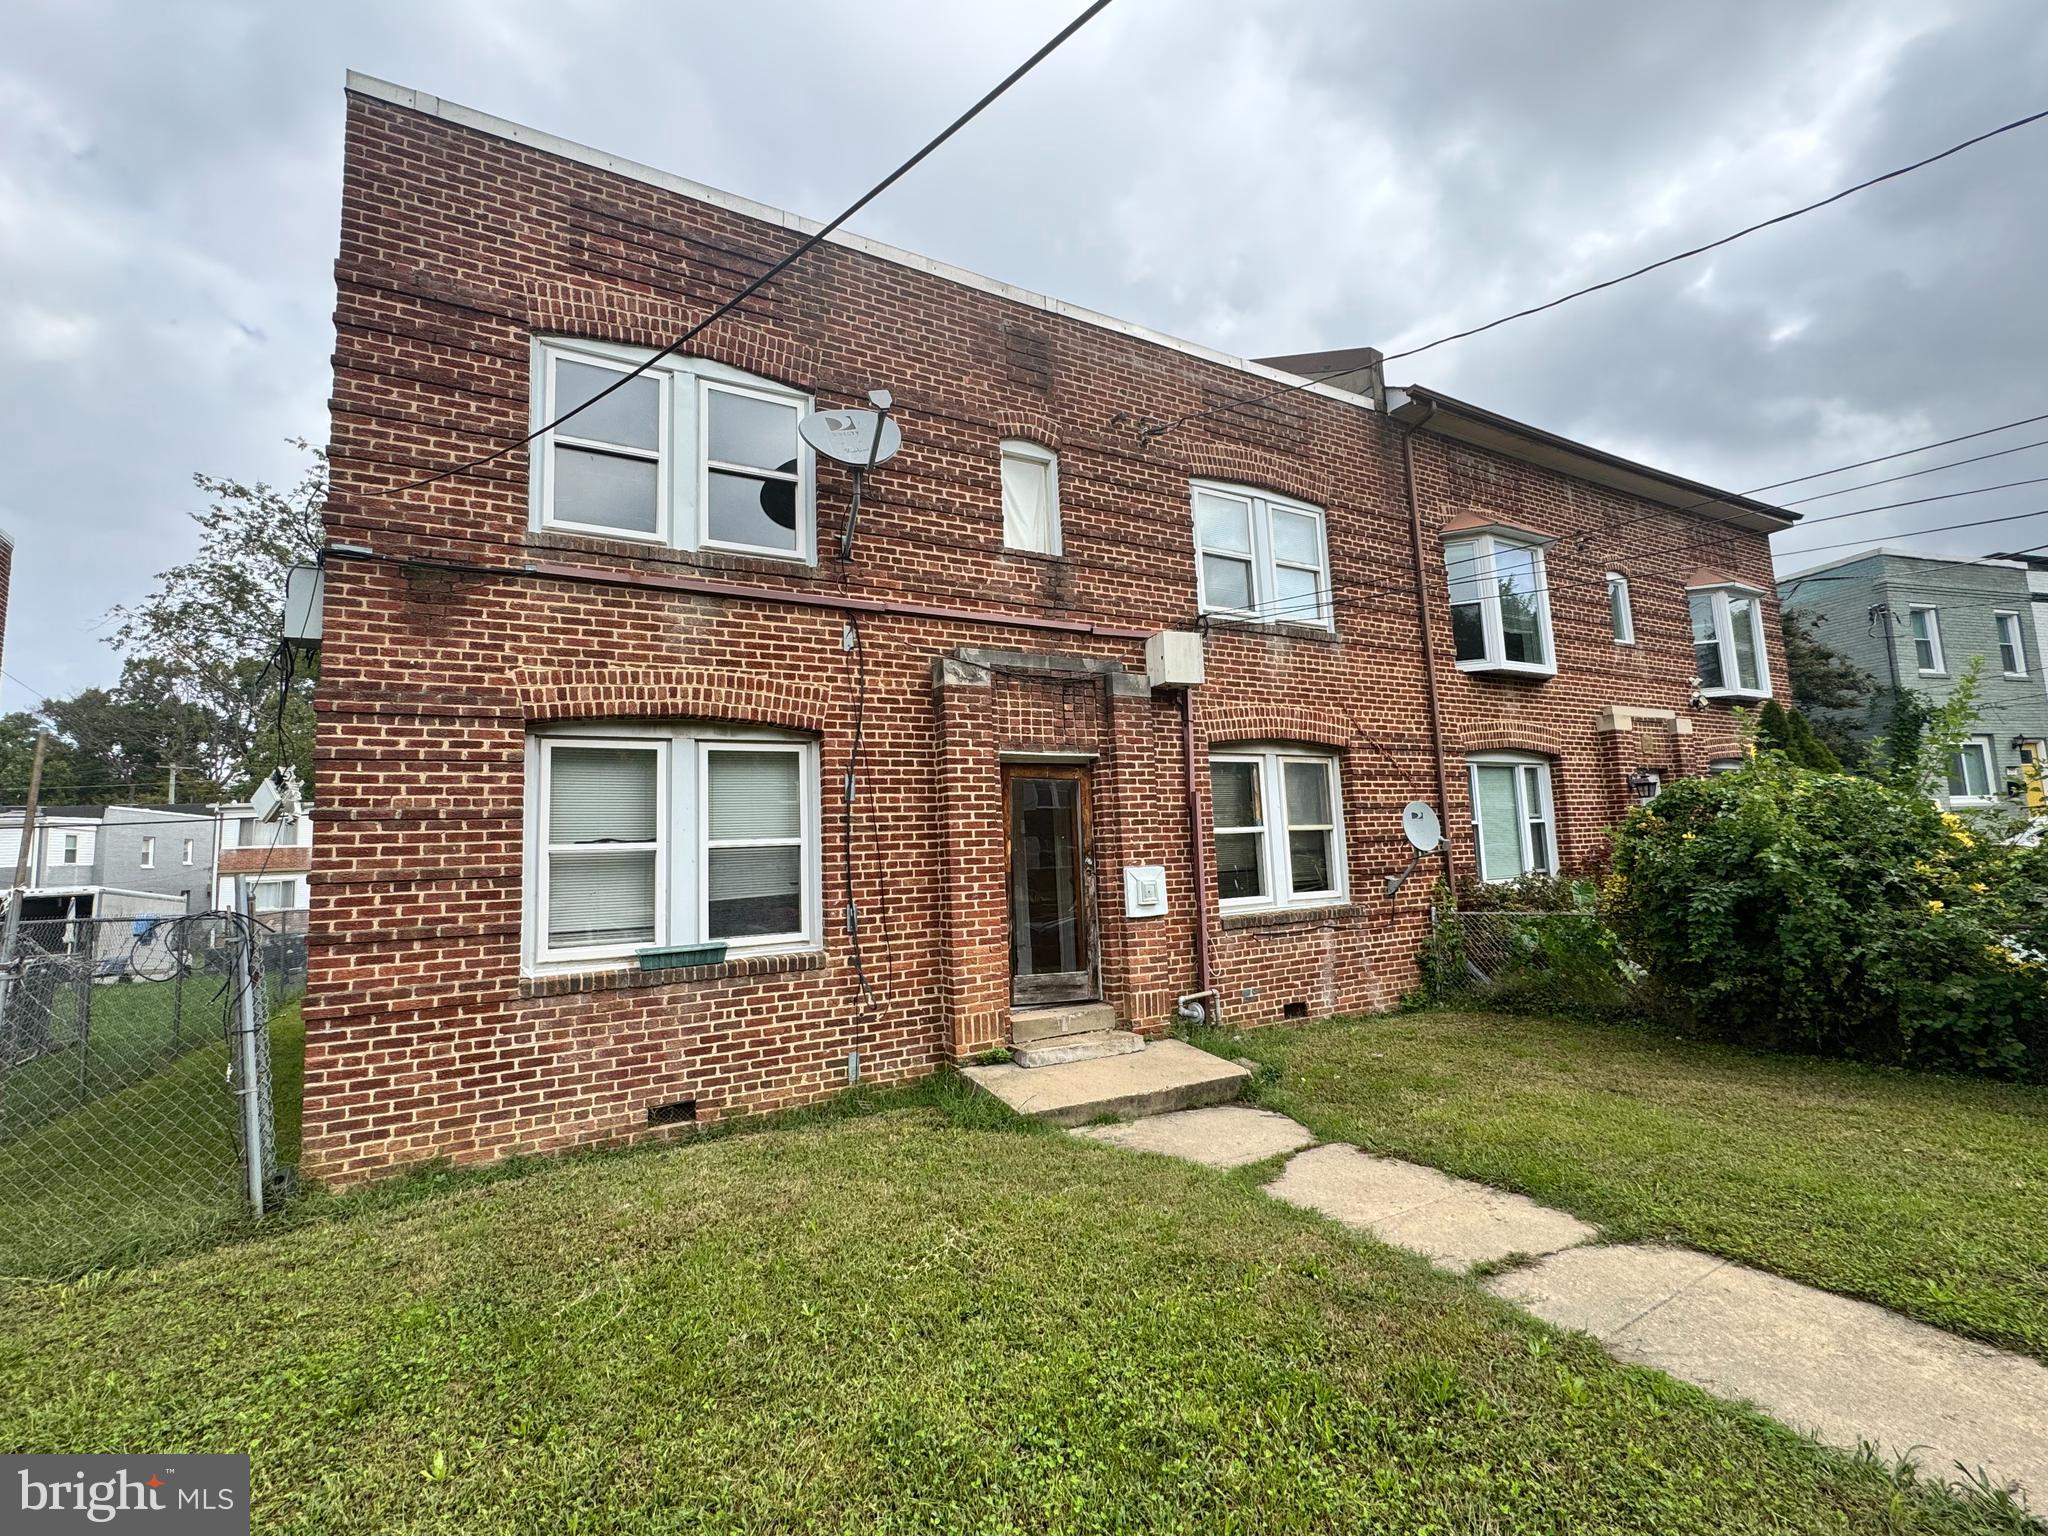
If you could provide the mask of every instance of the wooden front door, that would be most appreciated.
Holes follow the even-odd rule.
[[[1025,1007],[1096,999],[1098,993],[1089,815],[1089,774],[1084,767],[1014,765],[1005,769],[1004,789],[1012,968],[1012,1004]]]

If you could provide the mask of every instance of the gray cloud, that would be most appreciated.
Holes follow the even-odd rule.
[[[865,233],[1195,339],[1250,354],[1369,343],[1394,349],[1644,262],[2042,106],[2048,18],[2022,0],[1643,7],[1625,3],[1395,7],[1125,0],[859,222]],[[0,269],[0,521],[19,546],[5,667],[32,687],[63,694],[114,673],[95,623],[185,552],[190,471],[290,479],[293,436],[324,437],[344,67],[356,67],[784,206],[826,214],[919,142],[1071,14],[1072,2],[995,7],[911,2],[757,8],[475,0],[314,8],[197,2],[140,7],[72,2],[20,15],[0,72]],[[1690,265],[1397,366],[1395,371],[1684,472],[1740,487],[2048,408],[2048,315],[2038,271],[2048,232],[2048,127],[2027,131]],[[2024,491],[1861,519],[1781,540],[1788,548],[2048,505]],[[2041,521],[1919,542],[1958,553],[2048,539]],[[1912,483],[1931,492],[2020,477],[2044,452]],[[29,702],[9,681],[0,708]]]

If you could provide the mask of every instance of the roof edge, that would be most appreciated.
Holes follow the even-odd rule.
[[[822,222],[539,130],[351,69],[347,72],[345,91],[394,105],[585,166],[625,177],[802,235],[817,234]],[[1068,302],[841,229],[827,236],[825,242],[1037,310],[1165,348],[1272,383],[1292,385],[1343,404],[1372,411],[1372,403],[1358,394]]]
[[[1673,510],[1698,512],[1705,518],[1768,533],[1790,529],[1800,520],[1798,513],[1643,464],[1413,383],[1388,390],[1388,416],[1416,428],[1428,425],[1440,433],[1644,498],[1659,501]],[[1522,442],[1568,462],[1559,465],[1511,445]],[[1733,510],[1740,518],[1714,515],[1717,508]]]

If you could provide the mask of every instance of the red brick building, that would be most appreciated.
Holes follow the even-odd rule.
[[[1157,1033],[1192,993],[1241,1022],[1389,1006],[1412,984],[1438,862],[1389,900],[1384,877],[1408,865],[1404,804],[1440,805],[1452,867],[1496,877],[1599,860],[1606,829],[1648,780],[1702,771],[1735,748],[1728,705],[1782,676],[1765,535],[1790,515],[1646,469],[1420,389],[1386,390],[1372,354],[1252,364],[861,239],[837,235],[692,344],[525,449],[519,440],[647,358],[788,250],[808,226],[792,216],[389,85],[351,77],[338,292],[306,1097],[307,1171],[344,1182],[427,1157],[466,1161],[649,1133],[667,1122],[796,1104],[863,1079],[903,1079],[1009,1042],[1014,1009],[1099,1002],[1123,1027]],[[850,552],[841,554],[851,480],[797,439],[806,413],[860,407],[872,388],[891,390],[904,447],[869,478]],[[495,462],[412,491],[406,483],[501,447]],[[1273,392],[1341,365],[1332,382]]]

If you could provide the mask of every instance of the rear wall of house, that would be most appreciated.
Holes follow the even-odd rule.
[[[1194,707],[1198,747],[1256,740],[1314,744],[1338,754],[1350,883],[1344,906],[1220,919],[1204,891],[1222,1007],[1240,1021],[1391,1006],[1410,985],[1432,894],[1429,866],[1390,902],[1382,877],[1407,865],[1400,807],[1436,797],[1398,430],[1358,405],[1304,394],[1229,411],[1142,446],[1134,426],[1222,404],[1247,391],[1242,373],[1119,332],[827,244],[693,344],[693,351],[847,407],[878,385],[893,390],[906,446],[869,484],[851,560],[833,558],[850,487],[834,466],[819,468],[816,568],[532,529],[528,492],[529,356],[536,333],[659,347],[790,247],[788,232],[708,203],[363,95],[350,97],[340,259],[328,538],[375,554],[329,562],[319,720],[304,1156],[310,1175],[344,1183],[429,1157],[463,1161],[649,1135],[651,1108],[691,1100],[699,1120],[796,1104],[842,1088],[854,1052],[866,1080],[904,1079],[1007,1040],[1009,981],[1000,763],[1029,752],[1090,759],[1103,996],[1127,1026],[1157,1032],[1194,981],[1193,889],[1177,698],[1144,685],[1143,634],[1196,622],[1189,477],[1236,481],[1314,502],[1327,516],[1338,630],[1214,623]],[[528,733],[575,720],[739,723],[806,732],[818,742],[825,942],[816,952],[743,958],[691,972],[533,974],[522,962],[523,816]],[[1590,857],[1619,801],[1617,765],[1678,740],[1667,726],[1603,744],[1593,717],[1616,699],[1686,709],[1681,555],[1652,607],[1661,660],[1613,657],[1596,544],[1552,575],[1586,617],[1555,602],[1564,674],[1550,682],[1483,686],[1449,674],[1453,843],[1464,842],[1461,750],[1500,737],[1557,755],[1560,835]],[[1423,452],[1427,534],[1470,497],[1538,499],[1564,532],[1646,515],[1643,506],[1446,449]],[[1014,435],[1058,451],[1064,554],[1053,559],[1003,550],[998,444]],[[1125,921],[1122,870],[1143,863],[1167,869],[1168,914]],[[497,447],[503,459],[418,491],[393,487]],[[1693,524],[1653,513],[1638,547],[1685,546]],[[848,848],[837,795],[859,725],[862,747]],[[864,993],[838,916],[850,897],[861,908]],[[730,582],[761,596],[665,590],[677,578]],[[1725,751],[1727,715],[1710,710],[1696,737]],[[1445,635],[1440,550],[1427,589]],[[525,572],[538,563],[573,567],[603,583]],[[891,605],[972,611],[980,620],[883,609]]]

